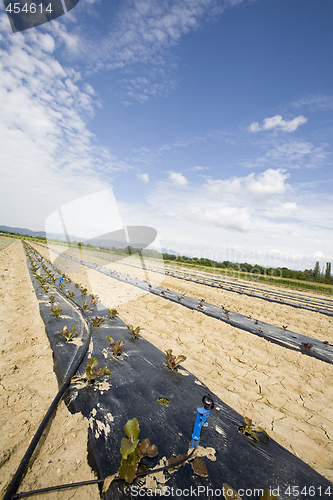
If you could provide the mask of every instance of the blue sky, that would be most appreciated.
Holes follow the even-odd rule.
[[[332,261],[333,197],[332,141],[333,79],[333,3],[329,0],[129,0],[81,0],[72,11],[52,22],[20,33],[12,33],[2,3],[0,14],[0,159],[2,182],[0,205],[1,224],[43,230],[48,216],[60,207],[108,188],[112,189],[119,213],[113,219],[126,225],[146,225],[157,229],[161,246],[187,255],[300,269],[313,267],[315,261]],[[111,215],[101,208],[96,226],[102,232],[112,231]],[[78,221],[77,234],[84,236],[87,223],[82,215],[82,225]]]

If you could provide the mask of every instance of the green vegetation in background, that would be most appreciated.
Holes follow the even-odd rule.
[[[291,270],[286,267],[268,268],[255,264],[254,266],[248,263],[233,263],[229,261],[217,262],[207,258],[202,258],[182,256],[178,256],[166,253],[161,253],[153,249],[138,249],[131,246],[120,248],[95,247],[90,244],[74,241],[69,244],[63,240],[55,239],[49,239],[42,237],[35,237],[8,232],[0,232],[0,236],[4,236],[22,239],[44,243],[60,244],[75,248],[79,247],[81,251],[88,250],[95,250],[122,256],[129,255],[136,257],[144,257],[154,260],[163,258],[164,262],[179,266],[179,267],[196,269],[197,270],[246,280],[259,282],[301,290],[305,290],[325,294],[333,295],[333,278],[331,274],[331,263],[327,262],[325,268],[321,270],[319,260],[315,264],[314,269],[306,269],[302,271]]]

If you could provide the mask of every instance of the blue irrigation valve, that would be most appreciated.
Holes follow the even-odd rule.
[[[197,413],[193,431],[191,441],[191,448],[198,448],[200,437],[201,430],[202,426],[206,427],[209,423],[205,421],[209,418],[210,410],[214,408],[214,403],[209,393],[207,396],[203,396],[202,401],[204,406],[197,408]]]
[[[65,277],[61,276],[60,275],[59,280],[59,281],[58,285],[59,287],[62,282],[64,278]]]

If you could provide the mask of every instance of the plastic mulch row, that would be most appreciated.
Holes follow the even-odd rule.
[[[288,305],[292,307],[308,310],[333,317],[333,310],[327,309],[333,306],[333,300],[323,300],[313,296],[300,296],[292,292],[287,293],[279,292],[274,292],[274,296],[264,288],[260,294],[260,289],[237,283],[231,283],[227,281],[213,278],[208,275],[203,273],[200,280],[200,275],[196,276],[188,272],[176,270],[171,271],[166,269],[165,272],[150,266],[147,271],[156,273],[191,282],[240,294],[284,305]],[[141,268],[141,267],[127,262],[121,264],[135,268]],[[113,261],[105,258],[106,257],[98,256],[109,262]]]
[[[177,303],[190,309],[198,311],[227,323],[232,326],[264,338],[267,340],[287,348],[301,352],[303,354],[319,359],[328,363],[333,363],[333,346],[308,336],[303,335],[289,330],[285,330],[265,322],[250,318],[235,312],[227,311],[220,307],[185,296],[158,286],[151,285],[145,281],[130,277],[123,274],[103,267],[54,250],[51,250],[61,256],[81,264],[117,280],[137,287],[163,298]]]
[[[117,472],[120,464],[120,441],[125,436],[123,429],[126,422],[134,417],[138,419],[141,431],[140,440],[147,438],[158,447],[158,457],[144,460],[149,467],[153,467],[165,459],[187,453],[196,416],[196,408],[202,405],[202,397],[211,391],[192,374],[181,367],[178,372],[173,372],[163,364],[165,360],[164,353],[142,338],[133,340],[127,327],[118,317],[110,318],[100,304],[99,310],[95,309],[88,314],[105,318],[105,322],[98,327],[92,327],[92,335],[89,349],[78,371],[78,375],[84,375],[85,365],[91,356],[97,357],[100,365],[110,369],[113,374],[97,378],[94,384],[88,384],[82,380],[72,383],[67,391],[66,402],[72,412],[79,412],[89,419],[88,447],[89,451],[89,461],[99,478],[104,478]],[[327,490],[333,492],[333,484],[310,467],[271,439],[260,433],[258,442],[240,433],[238,429],[243,423],[243,418],[211,392],[215,405],[208,419],[208,427],[202,429],[200,443],[206,456],[202,457],[208,472],[208,477],[201,477],[194,472],[191,460],[176,470],[159,473],[155,486],[164,490],[166,496],[210,498],[223,498],[222,489],[224,483],[239,491],[244,490],[244,498],[259,499],[259,489],[274,489],[280,499],[291,500],[295,487],[307,492],[301,499],[321,498]],[[58,377],[67,372],[74,347],[54,334],[64,323],[77,326],[79,332],[82,328],[82,319],[76,313],[77,309],[61,294],[71,290],[76,295],[71,299],[80,306],[89,299],[81,294],[72,282],[67,284],[56,300],[60,305],[66,318],[50,318],[48,296],[36,281],[34,283],[47,333],[51,343]],[[104,500],[159,496],[158,492],[145,487],[144,478],[139,478],[130,486],[123,481],[114,481],[107,492],[100,495]],[[108,334],[115,340],[124,339],[125,349],[119,358],[113,355],[107,338]],[[159,404],[159,398],[164,398],[170,402],[166,405]]]

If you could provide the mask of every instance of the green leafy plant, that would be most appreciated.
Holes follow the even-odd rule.
[[[111,336],[107,336],[106,338],[107,338],[113,351],[113,353],[115,356],[119,356],[120,355],[122,350],[124,350],[124,345],[125,345],[123,340],[118,340],[116,343]]]
[[[104,367],[100,368],[96,368],[99,364],[97,358],[93,357],[91,357],[86,365],[85,378],[88,383],[93,383],[97,377],[101,376],[105,374],[111,375],[112,373],[109,369],[104,366]]]
[[[90,294],[91,302],[93,305],[96,305],[97,300],[97,296],[93,295],[95,294]]]
[[[56,297],[52,295],[50,297],[49,295],[49,300],[51,304],[53,304]]]
[[[76,331],[76,326],[75,326],[69,331],[68,332],[68,327],[67,325],[63,327],[63,329],[56,332],[54,333],[57,334],[62,334],[65,338],[67,342],[71,342],[76,335],[78,335],[78,333]]]
[[[118,314],[118,311],[116,309],[112,309],[108,308],[108,311],[111,319]]]
[[[120,452],[122,457],[119,472],[119,477],[128,483],[132,483],[134,480],[138,471],[140,462],[144,456],[155,457],[158,453],[158,449],[156,445],[152,445],[148,437],[139,443],[139,437],[140,431],[138,419],[134,418],[126,423],[124,427],[124,431],[128,438],[122,438],[121,443]]]
[[[75,287],[78,288],[79,288],[80,285],[77,283],[75,283]]]
[[[99,327],[100,324],[105,322],[105,320],[102,316],[101,318],[96,316],[95,318],[91,318],[92,322],[94,327]]]
[[[81,289],[79,289],[82,295],[85,295],[87,293],[87,289],[85,288]]]
[[[134,330],[134,328],[131,324],[127,325],[128,330],[129,329],[131,333],[132,339],[137,339],[138,337],[138,335],[140,331],[140,327],[138,325]]]
[[[91,309],[86,301],[84,301],[83,306],[82,306],[85,311],[92,311],[92,307]]]
[[[259,439],[255,432],[263,432],[269,439],[269,437],[266,431],[260,427],[256,426],[253,425],[251,419],[247,417],[244,417],[243,421],[245,424],[245,426],[240,426],[238,429],[241,433],[250,437],[254,440],[258,442],[259,442]]]
[[[68,297],[73,298],[71,297],[75,296],[75,293],[73,292],[68,291],[67,294]]]
[[[177,357],[172,354],[172,349],[168,349],[166,352],[165,357],[167,361],[167,365],[165,362],[164,364],[169,367],[172,371],[177,371],[177,366],[181,363],[187,359],[187,357],[183,355],[180,355],[176,358]]]
[[[51,308],[48,309],[53,313],[54,317],[59,317],[61,312],[62,312],[62,308],[61,310],[60,305],[56,305],[58,306],[55,306]]]
[[[311,343],[303,342],[302,341],[301,345],[304,349],[310,351],[312,349],[313,345]]]

